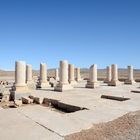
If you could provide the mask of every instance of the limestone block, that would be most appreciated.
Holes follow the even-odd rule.
[[[33,102],[37,104],[42,104],[44,99],[43,97],[34,97],[34,98]]]
[[[57,91],[61,92],[69,90],[72,90],[74,88],[69,84],[58,84],[55,88],[54,90]]]
[[[33,103],[33,99],[31,99],[28,97],[22,97],[22,103],[25,104],[29,104]]]
[[[3,95],[1,102],[8,102],[9,100],[9,95]]]
[[[22,106],[22,100],[16,100],[15,99],[14,104],[19,107]]]

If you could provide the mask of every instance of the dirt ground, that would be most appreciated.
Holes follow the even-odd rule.
[[[91,129],[87,130],[85,130],[81,131],[81,132],[66,136],[65,139],[66,140],[140,140],[140,110],[138,111],[129,113],[113,121],[108,122],[106,123],[102,123],[94,125]]]

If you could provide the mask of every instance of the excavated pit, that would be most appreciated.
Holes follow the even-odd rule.
[[[63,113],[72,113],[78,111],[85,110],[89,110],[87,108],[83,107],[82,107],[71,105],[64,103],[61,102],[57,100],[51,99],[49,99],[45,98],[43,102],[43,105],[51,108],[54,108],[56,112],[57,111]]]
[[[106,95],[102,95],[101,98],[106,99],[114,100],[119,101],[123,101],[130,100],[130,98],[121,97],[113,96]]]
[[[133,90],[130,92],[135,93],[139,93],[140,95],[140,91],[138,90]]]

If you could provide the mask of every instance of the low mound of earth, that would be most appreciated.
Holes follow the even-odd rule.
[[[140,140],[140,109],[139,111],[133,112],[131,112],[119,118],[112,121],[106,123],[102,123],[94,125],[91,129],[81,131],[81,132],[66,136],[65,139],[66,140]]]

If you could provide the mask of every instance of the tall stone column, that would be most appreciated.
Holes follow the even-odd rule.
[[[30,64],[26,65],[26,82],[29,89],[36,89],[36,85],[33,79],[32,74],[32,65],[28,65]]]
[[[65,90],[69,90],[73,88],[72,87],[69,83],[68,80],[68,63],[65,59],[64,61],[60,61],[60,80],[58,84],[56,86],[54,90],[57,91],[61,91],[61,92]]]
[[[95,88],[99,86],[99,84],[97,78],[97,65],[95,64],[91,66],[90,69],[90,74],[89,81],[87,81],[86,88]]]
[[[75,69],[73,64],[69,64],[69,66],[68,71],[69,69],[68,79],[69,83],[73,85],[77,83],[75,80]]]
[[[65,59],[65,61],[60,61],[60,83],[63,84],[68,84],[68,63]]]
[[[112,75],[111,72],[111,66],[107,66],[106,71],[106,78],[104,82],[107,83],[111,82]]]
[[[128,66],[128,77],[126,81],[125,80],[125,84],[131,84],[131,85],[135,83],[133,75],[133,66]]]
[[[58,81],[59,81],[59,70],[57,69],[55,69],[55,80]]]
[[[119,80],[118,79],[118,68],[116,64],[112,64],[111,68],[112,74],[112,78],[110,83],[107,84],[110,86],[116,86],[120,84]]]
[[[22,99],[20,98],[23,96],[27,96],[28,88],[26,84],[26,63],[23,61],[16,61],[15,64],[15,82],[11,90],[10,91],[10,100]]]
[[[50,87],[49,82],[47,80],[47,68],[45,63],[41,63],[40,66],[40,77],[39,81],[38,88],[43,88]]]
[[[33,82],[32,75],[32,65],[28,65],[30,64],[26,65],[26,82],[27,84]]]
[[[75,68],[76,76],[76,80],[77,82],[81,81],[81,79],[80,68]]]
[[[26,63],[23,61],[16,61],[15,66],[15,85],[16,89],[20,88],[18,89],[26,87]]]

